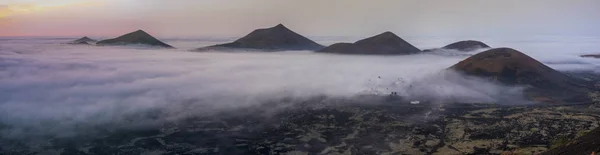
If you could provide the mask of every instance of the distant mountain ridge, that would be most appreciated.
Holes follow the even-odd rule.
[[[581,57],[594,58],[600,58],[600,54],[588,54],[584,55],[581,55]]]
[[[74,44],[87,45],[91,45],[96,43],[97,41],[86,36],[82,37],[82,38],[69,42],[69,44]]]
[[[337,43],[316,52],[325,53],[348,54],[385,55],[402,55],[413,54],[421,52],[421,50],[412,45],[395,34],[388,31],[366,39],[360,40],[354,43]]]
[[[472,40],[462,40],[464,41],[460,41],[453,43],[449,44],[441,48],[437,48],[429,49],[424,50],[424,52],[428,52],[437,50],[442,49],[458,50],[459,51],[468,52],[480,49],[488,48],[492,48],[490,46],[480,41]]]
[[[470,40],[464,40],[466,41],[461,41],[450,44],[443,47],[441,48],[447,49],[451,49],[463,51],[470,51],[482,48],[490,48],[490,46],[480,41]]]
[[[138,44],[154,46],[168,48],[173,48],[173,46],[167,44],[155,38],[146,32],[142,30],[138,30],[134,32],[133,32],[111,39],[103,40],[96,43],[98,45],[125,45]]]
[[[309,50],[313,51],[318,50],[325,47],[291,30],[286,27],[282,24],[279,24],[273,27],[255,30],[245,36],[230,43],[222,44],[200,48],[195,50],[196,51],[220,50],[243,49],[247,49],[263,51],[276,51],[299,50]]]

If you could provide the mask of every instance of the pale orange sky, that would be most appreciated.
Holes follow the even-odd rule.
[[[600,35],[600,17],[600,1],[594,0],[453,0],[380,0],[373,1],[353,0],[195,0],[33,0],[1,0],[0,5],[0,36],[113,36],[139,29],[143,29],[158,36],[167,37],[241,36],[256,28],[267,27],[281,23],[302,34],[309,36],[365,36],[387,31],[391,31],[403,36],[468,35],[488,36],[493,35],[522,34],[594,35]]]

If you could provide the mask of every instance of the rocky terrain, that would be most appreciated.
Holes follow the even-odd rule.
[[[337,43],[316,52],[326,53],[347,54],[353,54],[376,55],[399,55],[414,54],[422,51],[391,32],[386,32],[381,34],[352,43]]]
[[[324,97],[317,97],[292,103],[288,99],[250,108],[225,111],[216,115],[191,117],[183,120],[163,123],[141,129],[117,130],[107,130],[97,135],[90,135],[73,138],[55,138],[40,146],[34,146],[3,139],[0,146],[2,154],[107,154],[280,154],[495,154],[508,153],[537,154],[559,145],[599,126],[600,109],[590,108],[589,104],[562,106],[532,105],[512,106],[504,106],[496,104],[479,104],[456,103],[451,104],[425,103],[414,105],[393,96],[367,99],[335,99]]]
[[[159,47],[169,48],[173,48],[172,46],[165,43],[155,38],[149,34],[142,30],[137,30],[137,31],[126,34],[116,38],[104,40],[100,41],[95,44],[100,45],[147,45]]]
[[[200,48],[195,50],[196,51],[223,50],[244,50],[267,51],[277,51],[300,50],[306,50],[315,51],[323,48],[323,46],[293,31],[281,24],[270,28],[260,29],[255,30],[247,35],[233,42],[229,43]]]
[[[86,36],[81,38],[68,43],[68,44],[83,45],[92,45],[96,43],[97,41]]]

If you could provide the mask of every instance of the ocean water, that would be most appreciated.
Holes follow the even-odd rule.
[[[241,108],[284,97],[303,98],[320,95],[336,97],[350,97],[362,94],[387,94],[398,91],[400,95],[417,99],[423,98],[434,99],[442,103],[447,101],[492,102],[505,101],[522,102],[519,96],[523,87],[511,87],[480,79],[460,75],[444,69],[480,51],[469,52],[445,51],[402,56],[367,56],[324,54],[307,51],[290,51],[274,53],[242,52],[233,53],[219,52],[190,53],[190,49],[231,41],[235,38],[166,38],[162,40],[178,49],[157,49],[141,46],[92,46],[63,44],[77,38],[61,37],[1,37],[0,42],[0,108],[0,134],[5,136],[37,133],[44,134],[76,132],[76,126],[87,125],[117,124],[136,114],[159,110],[166,119],[176,119],[190,115],[212,112],[230,108]],[[580,54],[600,54],[600,37],[562,36],[534,36],[534,37],[410,37],[403,38],[420,49],[436,48],[463,39],[480,40],[493,47],[511,47],[523,52],[555,69],[562,71],[600,71],[600,59],[580,58]],[[355,42],[358,37],[311,37],[317,42],[328,45],[338,42]],[[1,127],[10,126],[10,130]],[[138,122],[145,122],[142,117]]]

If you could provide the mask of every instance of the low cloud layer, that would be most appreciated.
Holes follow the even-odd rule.
[[[131,47],[108,47],[74,46],[59,44],[62,40],[42,39],[44,40],[4,40],[0,45],[0,98],[0,132],[3,136],[56,134],[69,135],[87,128],[109,124],[114,125],[135,125],[146,121],[169,120],[192,115],[207,114],[224,109],[237,108],[259,104],[267,100],[274,100],[287,97],[304,98],[320,95],[326,95],[332,97],[350,97],[362,94],[377,94],[386,95],[393,91],[413,100],[431,100],[439,103],[450,102],[520,102],[522,87],[509,87],[473,77],[466,77],[456,73],[443,70],[474,53],[463,54],[440,51],[431,53],[405,56],[359,56],[320,54],[304,51],[294,51],[278,53],[194,53],[183,50],[160,50]],[[149,120],[143,113],[160,112],[161,119]],[[567,61],[555,61],[576,64],[580,61],[594,61],[578,58]]]

